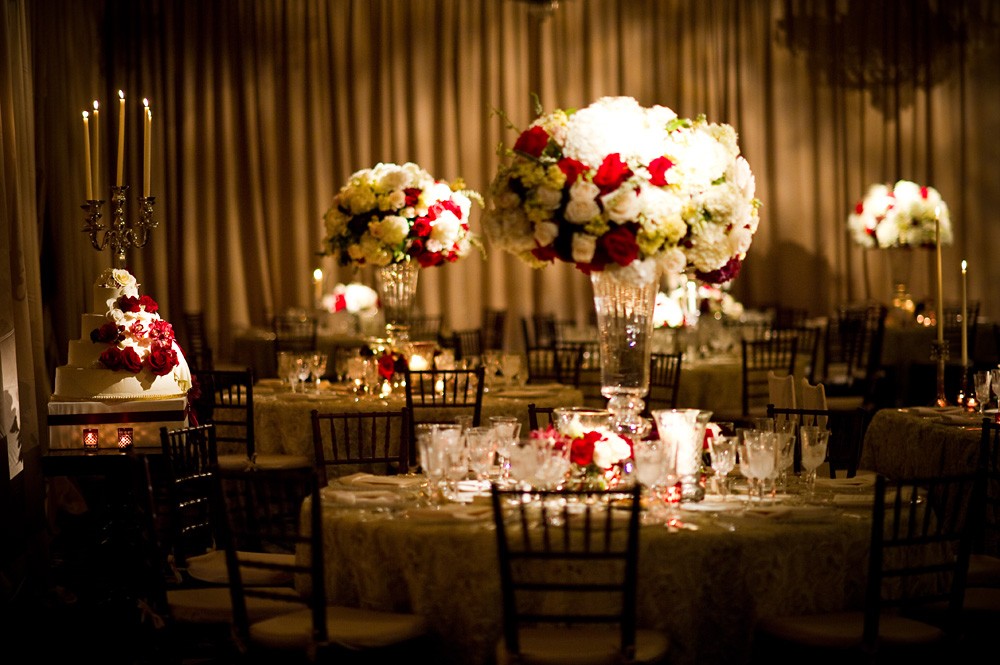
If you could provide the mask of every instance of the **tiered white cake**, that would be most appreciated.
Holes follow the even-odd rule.
[[[109,269],[102,274],[94,285],[93,311],[82,315],[81,339],[69,341],[68,364],[56,368],[55,397],[66,399],[115,400],[165,399],[185,396],[191,385],[191,373],[182,352],[174,338],[172,326],[159,316],[157,303],[148,296],[139,296],[138,285],[134,276],[125,269]]]

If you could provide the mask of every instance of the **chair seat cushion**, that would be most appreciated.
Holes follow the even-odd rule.
[[[981,554],[972,554],[970,558],[967,576],[967,587],[1000,587],[1000,557]]]
[[[797,644],[826,648],[849,649],[861,646],[864,616],[861,611],[809,615],[774,617],[763,619],[758,623],[758,630],[774,637]],[[938,643],[945,639],[945,633],[938,627],[918,621],[894,615],[883,615],[879,622],[880,643],[889,646],[897,646]]]
[[[231,592],[228,586],[171,590],[167,592],[167,602],[172,619],[184,623],[229,623],[233,622]],[[288,601],[264,599],[250,597],[246,599],[248,615],[251,622],[258,621],[281,614],[301,610],[305,605],[300,596],[290,587],[276,587],[274,591],[288,596]]]
[[[601,665],[621,663],[620,645],[621,639],[619,631],[605,628],[573,628],[540,627],[520,629],[519,636],[521,653],[516,662],[522,665]],[[669,641],[666,635],[657,631],[641,629],[636,631],[635,663],[654,663],[664,659],[669,647]],[[497,665],[515,662],[514,657],[507,650],[502,638],[497,647]]]
[[[411,640],[426,634],[428,628],[425,620],[417,615],[383,612],[338,606],[328,606],[327,611],[327,629],[330,642],[352,649],[368,649],[390,646]],[[307,609],[255,622],[250,627],[250,637],[253,642],[272,649],[293,650],[307,650],[312,642],[312,611]]]
[[[214,550],[188,559],[186,571],[191,578],[211,584],[229,585],[229,578],[224,550]],[[241,576],[244,586],[292,586],[293,575],[286,571],[241,567]],[[237,552],[239,560],[260,563],[269,563],[290,566],[295,565],[295,556],[291,554],[275,553]]]

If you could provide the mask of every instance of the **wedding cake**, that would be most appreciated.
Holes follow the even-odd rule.
[[[183,397],[191,386],[191,373],[182,352],[175,340],[172,325],[159,316],[157,303],[148,295],[139,296],[137,280],[128,270],[110,269],[101,274],[93,288],[93,311],[82,315],[81,338],[69,342],[67,364],[56,368],[55,397],[66,399],[109,400],[144,400]]]

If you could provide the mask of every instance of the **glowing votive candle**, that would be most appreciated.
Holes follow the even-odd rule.
[[[98,429],[94,428],[86,428],[82,429],[83,443],[84,448],[88,450],[96,450],[98,447]]]
[[[133,428],[129,427],[120,427],[118,430],[118,446],[119,450],[126,451],[131,449],[133,445]]]

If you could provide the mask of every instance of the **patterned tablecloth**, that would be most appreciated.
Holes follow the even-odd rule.
[[[911,407],[903,409],[882,409],[874,415],[866,431],[860,467],[898,478],[930,476],[943,473],[969,472],[974,470],[978,447],[982,434],[982,416],[967,413],[955,407]]]
[[[664,630],[671,639],[670,662],[679,665],[738,665],[749,662],[754,625],[758,618],[778,614],[818,612],[861,606],[870,532],[870,506],[851,501],[852,508],[806,506],[773,511],[769,515],[683,511],[684,519],[697,530],[673,531],[655,524],[641,527],[637,607],[639,626]],[[428,518],[428,510],[348,508],[326,499],[323,519],[328,594],[331,602],[385,610],[411,611],[428,618],[440,653],[434,662],[474,665],[491,664],[502,623],[496,539],[490,511],[452,513],[444,510],[438,519]]]
[[[363,399],[359,401],[344,389],[323,390],[317,393],[268,392],[267,383],[262,381],[263,386],[255,387],[254,400],[254,418],[256,451],[262,454],[280,453],[313,456],[313,439],[311,425],[311,411],[332,412],[399,409],[405,405],[405,397],[393,394],[385,401]],[[513,415],[521,419],[523,432],[527,432],[528,404],[533,402],[542,407],[574,406],[583,404],[583,393],[578,389],[557,384],[545,385],[532,385],[495,391],[484,394],[482,410],[482,424],[488,424],[490,415]],[[454,414],[443,408],[430,415],[424,415],[422,419],[447,420]]]
[[[740,357],[728,355],[722,355],[703,359],[690,359],[686,356],[682,362],[677,402],[678,408],[698,408],[720,414],[729,414],[740,413],[742,409],[742,363]]]

